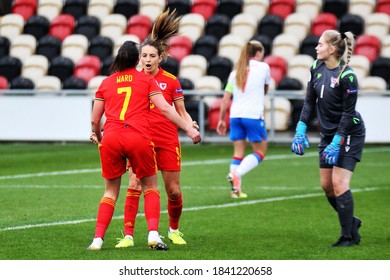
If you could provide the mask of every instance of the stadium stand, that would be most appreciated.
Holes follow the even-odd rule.
[[[243,0],[220,0],[217,2],[216,13],[223,14],[228,16],[230,20],[236,15],[242,13]]]
[[[213,91],[222,89],[222,84],[219,78],[218,77],[205,75],[201,77],[195,81],[195,89],[198,90],[205,91],[209,90]],[[217,97],[215,96],[205,96],[203,99],[205,103],[206,106],[208,107],[215,101]]]
[[[245,42],[239,35],[231,34],[230,33],[224,36],[223,36],[219,42],[218,50],[218,54],[219,56],[223,56],[228,58],[235,64],[238,59],[240,55],[242,46]]]
[[[255,35],[250,39],[252,40],[256,40],[262,43],[262,44],[264,48],[264,57],[269,55],[271,51],[272,47],[272,40],[266,35]]]
[[[283,58],[287,61],[290,58],[298,54],[300,44],[299,40],[295,35],[283,33],[276,36],[273,41],[272,50],[271,52],[273,56],[274,55],[279,56]]]
[[[66,14],[60,14],[54,18],[51,22],[49,32],[50,35],[58,37],[63,42],[65,38],[74,33],[75,24],[76,24],[74,17],[70,15]]]
[[[270,74],[272,78],[275,82],[277,84],[281,81],[286,74],[287,72],[288,65],[286,61],[283,57],[275,55],[269,55],[264,58],[264,62],[266,62],[270,67],[271,74],[270,72]]]
[[[309,34],[303,40],[300,45],[299,53],[301,54],[305,54],[309,55],[315,59],[316,59],[317,56],[315,48],[318,44],[318,43],[320,36]]]
[[[87,11],[87,15],[94,16],[96,17],[102,22],[104,18],[112,13],[114,5],[115,0],[89,0],[88,8]]]
[[[215,76],[219,78],[222,83],[223,88],[226,84],[230,73],[233,69],[233,63],[229,58],[217,55],[208,60],[207,73],[206,71],[207,75],[211,76]]]
[[[166,0],[142,0],[144,1],[140,1],[139,14],[145,15],[150,17],[150,18],[153,22],[158,16],[163,9],[164,11]]]
[[[385,36],[384,36],[381,41],[381,49],[380,56],[381,56],[385,57],[390,58],[390,34],[389,34]],[[1,58],[1,54],[0,56]]]
[[[366,34],[373,35],[379,38],[383,38],[385,36],[389,34],[390,28],[390,15],[388,15],[384,13],[373,13],[369,15],[368,15],[365,21],[365,25],[364,32]]]
[[[334,15],[339,19],[343,16],[348,13],[349,5],[349,1],[341,0],[323,0],[322,12],[335,14]]]
[[[368,76],[364,78],[359,80],[359,93],[360,95],[362,91],[385,91],[387,87],[386,81],[381,77],[377,76]]]
[[[101,68],[101,63],[100,59],[96,56],[92,55],[85,55],[79,59],[75,65],[73,76],[83,79],[87,84],[93,77],[99,75]]]
[[[208,21],[215,13],[217,5],[217,0],[193,0],[193,2],[191,8],[191,13],[196,13],[200,14],[204,17],[205,21]]]
[[[7,37],[1,36],[0,37],[0,58],[5,56],[9,55],[10,45],[11,44],[9,39]]]
[[[348,13],[361,16],[365,21],[369,15],[375,11],[376,5],[376,0],[349,0],[349,6]]]
[[[380,13],[384,13],[390,15],[390,0],[378,0],[376,4],[376,7],[375,12]]]
[[[140,40],[138,36],[131,34],[125,34],[117,38],[114,42],[113,56],[116,56],[120,47],[122,46],[125,41],[130,40],[136,42],[138,45],[140,42]]]
[[[272,103],[270,96],[265,96],[264,113],[265,118],[265,122],[271,126],[274,121],[274,126],[276,131],[284,131],[288,129],[291,118],[291,104],[287,98],[281,97],[275,97]],[[271,110],[274,114],[274,118],[271,117]]]
[[[287,16],[295,11],[295,0],[271,0],[269,6],[268,14],[277,15],[281,17],[284,20]]]
[[[35,86],[34,82],[30,79],[25,77],[19,76],[15,78],[10,82],[9,87],[11,89],[31,90],[32,90],[36,87]],[[29,94],[27,95],[31,95],[33,94]]]
[[[7,78],[3,76],[0,76],[0,89],[2,90],[7,89],[9,88],[9,84]]]
[[[107,76],[111,75],[110,74],[110,70],[109,69],[112,64],[114,60],[114,56],[112,55],[107,57],[102,61],[101,72],[100,70],[100,75]]]
[[[106,78],[107,77],[103,75],[99,75],[90,79],[88,83],[87,84],[87,88],[88,90],[92,90],[94,92],[98,89],[102,81],[102,80]]]
[[[354,54],[366,56],[369,60],[371,64],[376,58],[379,54],[381,50],[381,42],[379,38],[374,35],[363,34],[358,37],[357,36],[354,52]]]
[[[191,54],[192,52],[192,46],[193,48],[192,40],[186,36],[182,35],[176,35],[170,39],[170,43],[169,54],[174,58],[181,62],[183,58]]]
[[[207,60],[201,55],[190,54],[183,58],[180,63],[179,76],[182,77],[186,78],[190,80],[195,84],[197,80],[198,79],[205,75],[207,70]]]
[[[137,14],[138,14],[139,9],[139,5],[140,5],[138,0],[116,0],[114,5],[113,12],[113,13],[117,14],[121,14],[127,18],[125,19],[128,19],[133,16]]]
[[[364,28],[365,24],[364,20],[361,16],[357,15],[350,14],[346,14],[340,18],[339,21],[339,31],[343,33],[349,31],[351,31],[355,36],[359,36],[364,33]]]
[[[110,14],[106,16],[101,20],[101,24],[100,35],[103,36],[110,38],[113,42],[117,38],[125,34],[126,29],[127,25],[127,20],[125,16],[121,14]]]
[[[79,59],[87,53],[89,43],[87,37],[81,34],[71,34],[65,38],[62,44],[61,55],[65,57],[70,58],[73,62],[75,64],[77,63]]]
[[[309,16],[304,13],[292,13],[288,15],[287,15],[285,19],[284,24],[283,33],[288,34],[294,34],[294,35],[299,41],[300,42],[309,34],[311,26],[311,20]]]
[[[45,56],[41,55],[33,55],[26,58],[22,66],[22,70],[21,75],[22,76],[31,80],[35,83],[36,83],[38,79],[46,75],[47,75],[49,65],[49,61],[48,60]]]
[[[378,76],[383,78],[387,83],[387,87],[389,90],[390,82],[390,58],[386,57],[378,56],[372,63],[371,65],[370,76]]]
[[[179,71],[180,64],[178,60],[170,56],[168,56],[167,59],[160,62],[160,66],[166,71],[178,77]]]
[[[10,55],[12,56],[20,59],[23,64],[25,60],[25,59],[34,54],[37,45],[37,41],[33,35],[27,34],[20,34],[12,39],[10,49]]]
[[[210,106],[208,112],[208,129],[211,130],[216,130],[218,124],[220,113],[220,109],[222,101],[222,98],[218,97],[214,101]],[[232,99],[229,103],[228,108],[226,111],[225,117],[225,121],[227,129],[231,128],[230,127],[230,108],[232,103]]]
[[[289,59],[288,62],[287,71],[286,75],[291,78],[293,78],[299,80],[303,86],[304,90],[305,89],[310,76],[310,68],[312,65],[314,61],[313,57],[309,55],[301,54],[297,54]]]
[[[83,79],[72,76],[68,78],[62,83],[62,89],[66,90],[70,89],[83,90],[87,89],[87,84]]]
[[[310,32],[312,35],[321,36],[324,31],[330,29],[337,29],[338,24],[338,20],[336,16],[334,14],[330,13],[324,13],[320,12],[313,20],[311,26],[311,30]]]
[[[48,75],[58,77],[61,81],[62,82],[66,80],[68,78],[73,75],[74,67],[74,62],[69,58],[60,55],[60,56],[55,57],[51,60],[48,71]]]
[[[370,71],[370,62],[368,58],[366,56],[362,55],[358,55],[354,54],[356,55],[352,55],[349,64],[351,66],[355,73],[358,78],[359,81],[364,78],[368,76]]]
[[[37,80],[37,82],[35,85],[35,89],[38,90],[54,90],[56,91],[61,89],[62,85],[61,81],[58,77],[54,76],[44,76]]]

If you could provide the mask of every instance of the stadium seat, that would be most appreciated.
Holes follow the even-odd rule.
[[[278,56],[282,57],[286,60],[296,55],[297,54],[299,49],[300,43],[297,37],[291,34],[290,34],[283,33],[276,36],[273,41],[273,44],[271,53]]]
[[[304,88],[305,89],[310,76],[310,68],[312,65],[314,61],[313,57],[309,55],[301,54],[299,54],[292,57],[288,60],[287,72],[286,74],[288,77],[296,79],[300,81]]]
[[[230,73],[233,69],[233,64],[231,60],[229,58],[217,55],[208,60],[207,73],[208,76],[215,76],[217,77],[221,80],[223,88],[226,84]]]
[[[61,54],[62,43],[60,39],[57,37],[51,35],[47,35],[39,39],[36,49],[36,54],[40,54],[46,56],[50,62],[53,58]]]
[[[65,38],[65,39],[62,44],[61,55],[62,56],[70,58],[75,64],[77,63],[79,59],[87,53],[89,43],[87,37],[83,35],[79,34],[72,34]]]
[[[272,47],[272,40],[266,35],[262,35],[256,34],[258,35],[255,35],[251,38],[249,39],[252,40],[258,41],[263,44],[264,50],[264,57],[269,55],[271,51]]]
[[[365,21],[365,24],[364,33],[369,35],[373,35],[379,38],[382,38],[390,33],[390,15],[388,15],[384,13],[373,13],[369,15],[368,15]]]
[[[45,17],[38,15],[33,15],[25,22],[24,29],[23,33],[32,35],[38,40],[49,33],[50,24],[49,20]]]
[[[57,16],[51,21],[49,32],[50,35],[58,37],[63,42],[65,38],[70,35],[73,34],[75,26],[75,20],[73,16],[71,15],[65,14],[61,14]]]
[[[35,84],[34,83],[31,79],[25,77],[19,76],[10,81],[9,88],[13,90],[15,89],[26,90],[32,90],[35,88]],[[33,95],[31,94],[22,94],[25,95]]]
[[[87,11],[87,15],[94,16],[96,17],[102,22],[104,18],[112,13],[114,6],[115,1],[113,0],[89,0],[89,3]]]
[[[62,84],[59,78],[55,76],[44,76],[37,80],[35,87],[36,90],[50,90],[57,91],[61,90]]]
[[[113,41],[110,38],[102,36],[96,36],[90,40],[90,43],[88,49],[88,54],[97,56],[102,61],[107,57],[112,55],[113,51],[114,45]]]
[[[51,22],[52,22],[54,18],[61,14],[62,9],[63,5],[63,0],[38,0],[38,5],[37,14],[45,17]]]
[[[310,34],[317,36],[321,36],[324,31],[330,29],[337,29],[338,24],[338,20],[336,16],[334,14],[330,13],[319,13],[313,20],[312,22]]]
[[[156,21],[155,20],[164,9],[165,8],[166,0],[142,0],[144,1],[140,1],[139,14],[149,16],[152,21]]]
[[[258,21],[266,15],[268,11],[269,5],[269,0],[244,0],[243,3],[242,12],[245,14],[250,14],[254,16],[256,20],[257,21]]]
[[[218,91],[222,90],[222,83],[220,79],[218,77],[205,75],[196,80],[194,84],[195,86],[195,90],[210,91]],[[217,97],[215,96],[206,96],[202,99],[208,107],[214,102]]]
[[[309,16],[310,20],[314,20],[317,16],[322,10],[322,5],[323,0],[296,0],[295,7],[295,13],[303,13]]]
[[[370,75],[371,76],[377,76],[381,77],[386,81],[387,81],[389,87],[390,81],[390,58],[386,57],[378,56],[373,62],[371,66]],[[1,76],[1,72],[0,74]]]
[[[14,13],[22,15],[25,21],[32,16],[35,15],[37,8],[37,0],[14,0],[13,2],[12,9],[12,13]]]
[[[284,20],[287,16],[295,11],[295,0],[271,0],[269,6],[269,8],[268,13],[272,15],[277,15],[281,17]]]
[[[243,46],[245,42],[240,36],[232,34],[228,34],[224,36],[223,36],[219,42],[218,53],[219,56],[223,56],[228,58],[235,64],[237,61],[240,55]]]
[[[137,43],[138,45],[140,42],[140,40],[138,36],[131,34],[125,34],[117,38],[114,42],[113,56],[116,56],[120,47],[122,46],[125,41],[133,41]]]
[[[76,21],[77,21],[82,17],[87,15],[89,0],[64,0],[63,6],[62,9],[62,14],[69,14],[73,16]]]
[[[257,33],[261,35],[265,35],[269,37],[272,40],[278,35],[282,33],[284,25],[284,21],[281,17],[277,15],[267,14],[259,21],[257,29]]]
[[[317,35],[309,34],[303,40],[300,45],[299,53],[309,55],[315,59],[317,58],[317,54],[315,49],[318,44],[318,43],[320,36],[321,35]]]
[[[10,41],[7,37],[1,36],[0,37],[0,58],[5,56],[9,55],[10,45],[11,45]]]
[[[362,55],[358,55],[354,54],[356,55],[352,55],[350,60],[349,65],[354,71],[359,81],[364,78],[368,76],[370,71],[370,62],[368,58],[366,56]]]
[[[192,55],[188,55],[182,59],[180,63],[179,76],[182,77],[189,79],[195,84],[197,79],[198,79],[203,76],[206,75],[207,67],[207,60],[203,57],[204,56],[191,54]]]
[[[354,51],[354,54],[366,56],[369,60],[371,64],[372,63],[380,53],[381,49],[381,42],[379,38],[373,35],[371,35],[363,34],[358,37],[357,38]]]
[[[378,0],[376,4],[376,7],[375,12],[380,13],[384,13],[390,15],[390,0]]]
[[[11,42],[14,37],[15,37],[21,34],[22,34],[24,26],[24,17],[19,14],[6,14],[0,18],[0,36],[7,37]]]
[[[230,34],[238,35],[242,37],[244,40],[248,40],[256,33],[257,29],[257,21],[255,17],[250,14],[241,13],[234,16],[231,21]]]
[[[307,34],[309,34],[311,26],[311,20],[309,16],[303,13],[292,13],[288,15],[287,15],[284,22],[284,26],[283,33],[290,34],[294,34],[296,38],[298,38],[299,42],[300,42],[305,38]]]
[[[387,83],[386,82],[382,77],[374,76],[368,76],[364,78],[359,80],[359,95],[363,93],[364,95],[364,91],[386,91],[387,87]]]
[[[96,36],[100,34],[101,23],[99,19],[97,17],[93,16],[85,15],[81,15],[78,20],[75,27],[74,34],[80,34],[84,35],[90,40]]]
[[[96,92],[99,87],[101,83],[107,76],[102,75],[98,75],[90,79],[87,85],[87,89],[93,91],[93,93]]]
[[[215,56],[217,54],[218,50],[218,42],[217,38],[211,35],[203,35],[196,40],[193,47],[192,52],[194,54],[198,54],[203,56],[208,60]]]
[[[170,39],[170,43],[169,54],[174,58],[181,62],[183,58],[191,54],[193,45],[192,44],[192,40],[186,36],[182,35],[175,35]]]
[[[191,8],[191,13],[196,13],[200,14],[204,17],[205,21],[208,21],[215,13],[217,5],[217,0],[193,0],[193,2]]]
[[[272,78],[275,82],[277,84],[281,81],[286,74],[287,72],[287,68],[288,66],[286,60],[282,57],[274,55],[270,55],[266,57],[265,56],[264,61],[269,65],[270,69],[270,74]]]
[[[188,13],[191,13],[192,1],[193,0],[167,0],[166,7],[170,9],[170,11],[176,10],[179,16],[180,15],[184,15]]]
[[[87,89],[87,84],[83,79],[72,76],[68,78],[62,83],[62,89],[66,90],[73,89],[79,90],[83,90]]]
[[[343,16],[348,13],[349,5],[349,1],[341,0],[323,0],[322,12],[327,13],[331,13],[333,14],[339,19]]]
[[[230,30],[230,20],[228,16],[219,14],[214,14],[207,20],[205,28],[205,34],[207,35],[211,35],[215,37],[219,40],[224,36],[228,34]]]
[[[205,27],[205,23],[206,23],[204,19],[200,14],[194,13],[189,13],[184,15],[183,15],[180,21],[179,26],[179,34],[186,36],[191,39],[192,42],[194,42],[202,35],[203,35]]]
[[[138,0],[116,0],[114,5],[113,12],[113,13],[117,14],[121,14],[127,18],[125,19],[129,19],[132,16],[138,14],[139,9],[139,5],[140,5]]]
[[[110,67],[112,64],[115,58],[115,57],[111,55],[111,56],[106,57],[102,62],[102,64],[101,68],[100,75],[109,76],[111,74],[110,71]]]
[[[305,92],[303,89],[304,87],[300,81],[296,79],[285,76],[278,84],[276,89],[279,91],[298,91],[296,99],[290,98],[289,99],[289,100],[291,104],[291,119],[290,123],[289,128],[290,129],[295,131],[296,125],[299,121],[301,112],[303,107],[304,101],[301,96],[304,96]],[[314,117],[315,113],[312,117],[313,119]]]
[[[49,65],[49,61],[48,60],[45,56],[41,55],[33,55],[31,56],[26,58],[23,64],[22,69],[21,76],[31,79],[34,83],[40,78],[46,75],[47,75]]]
[[[9,84],[7,78],[3,76],[0,76],[0,90],[4,90],[9,88]]]
[[[178,60],[170,56],[169,56],[165,59],[167,60],[163,60],[160,62],[160,66],[166,71],[176,76],[178,76],[179,72],[179,68],[180,64]]]
[[[68,78],[73,75],[74,69],[74,62],[69,58],[62,56],[56,56],[58,57],[54,57],[50,63],[48,71],[48,75],[57,77],[63,82]]]
[[[272,104],[270,96],[265,96],[264,113],[265,117],[265,121],[269,129],[273,124],[276,131],[284,131],[289,128],[289,124],[291,117],[291,104],[287,98],[281,97],[275,97]],[[272,120],[271,111],[275,114]],[[272,123],[274,120],[274,124]]]
[[[186,78],[182,77],[178,77],[180,83],[183,90],[193,90],[194,88],[194,83],[190,80]]]
[[[126,33],[128,34],[132,34],[138,36],[139,40],[142,41],[150,34],[152,27],[152,21],[149,17],[145,15],[138,14],[130,17],[127,23]]]
[[[92,55],[85,55],[79,59],[75,66],[73,75],[78,78],[85,80],[87,84],[92,77],[99,75],[101,68],[101,63],[100,59],[96,56]]]
[[[356,36],[361,36],[359,35],[363,34],[364,28],[365,25],[364,20],[361,16],[357,15],[350,14],[346,14],[340,18],[339,21],[339,32],[346,33],[344,32],[350,31]]]
[[[228,16],[230,20],[236,15],[242,13],[243,1],[244,0],[219,0],[216,9],[216,13],[223,14]]]
[[[380,56],[381,56],[385,57],[390,58],[390,34],[385,36],[384,36],[381,41],[381,49]],[[0,56],[1,58],[1,54]]]
[[[35,53],[35,50],[37,45],[37,41],[33,35],[25,34],[21,34],[15,37],[12,39],[10,49],[10,54],[11,56],[19,58],[23,64],[25,59]]]
[[[349,6],[348,13],[361,16],[365,21],[369,15],[374,12],[374,11],[376,7],[376,0],[349,0]]]
[[[102,19],[101,24],[100,35],[103,36],[110,38],[113,42],[117,38],[121,36],[126,33],[125,32],[127,23],[127,20],[125,16],[121,14],[109,14]]]
[[[0,76],[2,76],[6,77],[8,81],[12,81],[16,77],[20,76],[22,68],[22,64],[21,60],[16,57],[10,56],[5,56],[1,58],[0,59]]]
[[[216,130],[219,121],[220,113],[220,109],[222,101],[222,97],[217,97],[214,101],[209,107],[208,116],[208,124],[207,128],[210,130]],[[230,128],[230,109],[232,102],[232,100],[230,100],[225,116],[225,121],[227,129],[228,131]]]

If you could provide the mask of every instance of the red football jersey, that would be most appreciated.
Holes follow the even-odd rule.
[[[150,97],[156,94],[162,94],[159,86],[152,76],[133,68],[122,72],[118,72],[111,75],[103,80],[95,95],[95,100],[103,100],[105,103],[105,111],[106,121],[104,125],[104,129],[105,133],[115,129],[121,128],[127,125],[136,129],[146,137],[150,139],[149,125]]]
[[[178,128],[175,124],[170,121],[155,107],[153,103],[150,103],[150,114],[149,118],[150,122],[150,129],[152,138],[157,147],[159,143],[168,143],[172,141],[177,143],[178,139]],[[154,77],[158,84],[167,102],[171,105],[176,101],[180,100],[184,100],[183,92],[179,81],[177,77],[170,73],[160,68],[158,73]]]

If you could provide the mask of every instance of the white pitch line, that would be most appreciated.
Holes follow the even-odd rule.
[[[248,200],[217,205],[209,205],[186,208],[183,208],[183,211],[199,211],[203,210],[216,209],[248,205],[263,203],[296,199],[302,199],[312,197],[324,196],[322,192],[317,192],[319,193],[314,193],[297,195],[277,197],[263,199],[253,200]],[[21,230],[26,229],[43,227],[58,226],[83,223],[96,221],[96,218],[92,218],[90,219],[86,219],[69,221],[55,222],[51,223],[33,224],[20,226],[10,227],[0,229],[0,232],[3,231]],[[371,188],[367,188],[357,189],[353,192],[360,192],[381,190],[389,188],[383,188],[373,187]],[[118,216],[114,216],[113,219],[123,219],[123,215]],[[144,216],[144,214],[139,214],[136,216]],[[167,211],[161,211],[161,213],[167,213]]]
[[[0,176],[0,180],[9,179],[15,179],[35,177],[49,176],[68,175],[83,173],[92,173],[101,172],[101,168],[93,168],[95,169],[90,169],[68,170],[62,171],[44,172],[28,174],[24,174],[10,175]],[[182,162],[182,166],[207,165],[227,163],[230,162],[230,158],[228,159],[222,159],[212,160],[198,161]],[[268,155],[265,160],[293,159],[303,158],[291,153],[290,155]],[[390,151],[390,147],[381,147],[379,148],[370,148],[365,150],[364,152],[385,152]],[[306,153],[304,157],[309,157],[318,156],[318,152],[310,152]]]

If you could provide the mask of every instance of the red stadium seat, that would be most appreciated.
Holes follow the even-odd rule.
[[[91,55],[86,55],[81,58],[78,61],[75,66],[73,75],[74,77],[82,79],[87,83],[94,77],[100,74],[101,62],[99,58],[97,56]]]
[[[25,21],[30,17],[35,14],[36,14],[37,6],[37,0],[15,0],[12,7],[12,13],[16,13],[22,15]]]
[[[6,77],[2,76],[0,76],[0,90],[7,89],[8,89],[8,81]]]
[[[319,13],[314,19],[312,23],[311,29],[311,33],[312,35],[321,36],[324,31],[330,29],[337,29],[337,18],[334,14],[330,13]]]
[[[268,12],[269,14],[278,15],[284,20],[287,16],[295,11],[295,0],[271,0],[270,4],[269,5],[269,10]]]
[[[139,37],[140,41],[143,41],[149,34],[151,30],[152,26],[152,20],[148,16],[140,14],[138,14],[130,17],[127,23],[127,26],[126,33],[135,35]]]
[[[222,104],[222,98],[218,98],[210,105],[209,109],[208,118],[208,129],[211,130],[216,130],[219,121],[221,102]],[[232,100],[231,100],[228,107],[229,107],[226,112],[225,116],[225,120],[227,128],[228,130],[230,126],[230,107],[232,103]]]
[[[189,38],[183,35],[177,35],[173,37],[172,37],[170,41],[170,43],[169,54],[180,62],[186,56],[192,53],[192,40]]]
[[[281,57],[274,55],[270,55],[266,57],[265,56],[264,60],[270,67],[271,72],[270,74],[272,78],[275,82],[277,84],[281,81],[286,74],[287,72],[287,63],[285,59]]]
[[[58,38],[62,41],[68,36],[72,34],[74,32],[75,24],[75,20],[73,16],[68,14],[60,14],[53,19],[50,26],[49,33],[49,34]]]
[[[381,42],[379,38],[373,35],[363,34],[357,38],[355,47],[354,54],[358,55],[362,55],[367,57],[371,63],[376,59],[379,54],[381,50]]]
[[[206,21],[215,13],[217,6],[217,0],[194,0],[192,4],[191,11],[191,13],[197,13],[202,15]]]
[[[384,13],[390,15],[390,0],[378,0],[376,4],[376,8],[375,12],[378,13]]]

